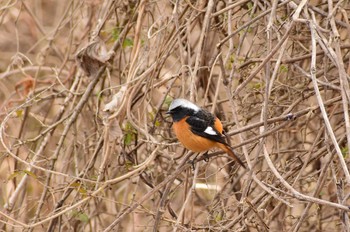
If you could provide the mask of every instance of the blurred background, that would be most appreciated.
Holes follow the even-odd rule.
[[[350,126],[349,116],[350,32],[349,16],[350,6],[348,1],[294,1],[202,0],[169,1],[31,0],[25,1],[7,0],[0,3],[0,231],[324,231],[349,231],[350,226],[348,217],[350,189],[349,158]],[[207,158],[187,151],[177,141],[171,129],[172,120],[165,114],[172,100],[179,97],[188,99],[214,113],[222,120],[229,143],[249,168],[245,170],[220,151],[210,151]]]

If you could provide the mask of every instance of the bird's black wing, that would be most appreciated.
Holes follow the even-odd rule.
[[[202,118],[195,116],[191,116],[186,119],[186,121],[190,126],[191,131],[195,134],[208,139],[214,141],[227,145],[225,138],[222,134],[215,129],[214,124],[214,118]]]

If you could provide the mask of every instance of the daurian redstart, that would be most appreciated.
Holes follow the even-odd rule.
[[[199,107],[190,101],[183,99],[175,99],[171,104],[167,113],[171,115],[173,119],[173,129],[178,139],[186,148],[195,152],[202,152],[207,151],[212,148],[220,148],[241,165],[245,168],[245,166],[241,160],[235,155],[231,147],[227,143],[223,134],[223,127],[220,120],[208,111]]]

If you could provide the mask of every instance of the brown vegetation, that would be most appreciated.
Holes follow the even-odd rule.
[[[0,230],[9,231],[273,231],[349,231],[350,178],[349,167],[350,120],[349,115],[350,88],[349,21],[350,5],[348,1],[245,1],[209,1],[114,1],[110,0],[62,1],[45,0],[13,1],[0,2],[0,182]],[[231,144],[249,169],[245,170],[218,151],[210,151],[209,159],[199,156],[191,163],[195,156],[180,146],[171,130],[171,119],[164,115],[172,99],[178,97],[187,98],[212,111],[222,120]]]

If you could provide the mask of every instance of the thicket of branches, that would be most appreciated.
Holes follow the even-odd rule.
[[[349,18],[350,6],[348,1],[250,1],[246,0],[170,1],[99,1],[95,0],[77,1],[10,1],[0,2],[0,143],[0,229],[6,231],[279,231],[349,231],[350,176],[349,162],[350,124],[349,118],[350,82],[349,40],[350,30]],[[231,145],[249,168],[245,170],[219,151],[212,150],[206,157],[189,152],[179,144],[171,130],[171,119],[164,114],[172,100],[179,97],[187,98],[215,113],[222,121]]]

